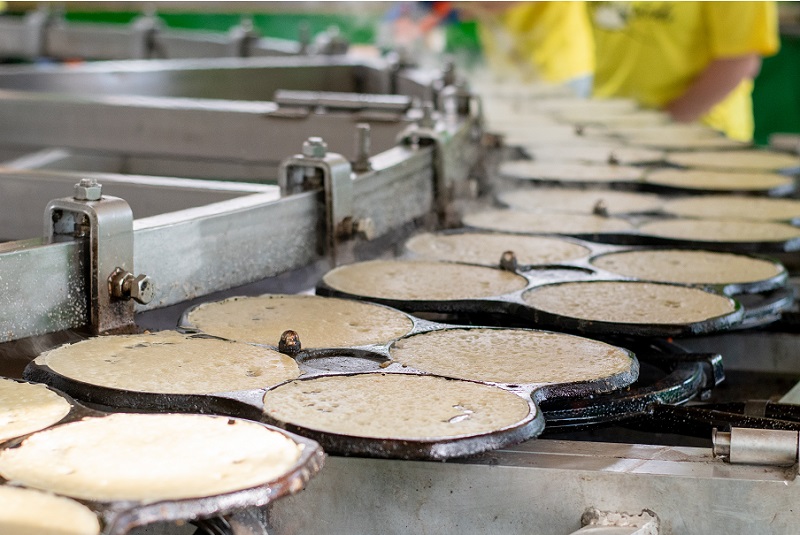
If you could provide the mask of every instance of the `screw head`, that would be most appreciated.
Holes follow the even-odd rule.
[[[74,196],[75,200],[92,201],[100,200],[102,195],[102,185],[100,184],[94,179],[82,178],[74,187]]]
[[[321,137],[309,137],[303,144],[302,154],[307,157],[318,158],[324,158],[327,152],[327,145]]]

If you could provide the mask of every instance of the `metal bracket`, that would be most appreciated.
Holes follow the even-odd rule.
[[[328,153],[326,143],[320,137],[311,137],[303,144],[303,152],[281,162],[278,179],[282,197],[302,192],[322,188],[324,192],[326,236],[325,252],[331,254],[335,262],[337,246],[340,242],[352,236],[356,230],[353,217],[353,184],[351,163],[342,155],[335,153]]]
[[[52,200],[47,205],[44,217],[45,237],[49,243],[65,239],[88,238],[86,254],[89,260],[88,284],[91,328],[94,334],[130,330],[134,325],[134,305],[132,301],[114,297],[109,279],[118,269],[128,272],[133,272],[133,214],[127,202],[119,198],[100,195],[99,185],[95,183],[83,186],[83,193],[89,192],[82,200],[78,192],[80,185],[76,185],[76,196]],[[152,299],[152,286],[149,291]]]
[[[415,148],[431,146],[434,152],[434,200],[436,212],[441,226],[448,227],[452,218],[451,209],[453,197],[453,188],[445,171],[443,152],[444,133],[436,129],[436,121],[433,115],[433,107],[431,103],[425,103],[422,108],[422,117],[402,131],[397,138],[398,143]]]

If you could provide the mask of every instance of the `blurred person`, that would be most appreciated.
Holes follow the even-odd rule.
[[[479,36],[486,60],[490,69],[501,77],[512,76],[524,82],[539,80],[552,83],[567,83],[583,96],[589,96],[594,57],[591,29],[584,2],[547,2],[459,2],[459,8],[477,19]]]
[[[677,122],[688,122],[699,120],[736,140],[751,141],[753,136],[752,95],[753,80],[760,70],[762,57],[775,54],[779,47],[776,2],[701,2],[597,2],[588,4],[596,51],[593,95],[600,98],[617,96],[633,98],[645,106],[665,109]]]

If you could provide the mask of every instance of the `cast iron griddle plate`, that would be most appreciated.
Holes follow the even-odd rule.
[[[346,296],[378,302],[407,311],[451,313],[499,313],[532,320],[534,326],[541,328],[569,329],[582,333],[642,336],[678,336],[713,332],[732,327],[743,318],[743,310],[735,301],[720,295],[678,285],[665,285],[632,281],[584,281],[571,284],[622,284],[620,293],[637,285],[649,284],[657,288],[673,288],[677,291],[724,302],[726,311],[685,322],[663,318],[657,322],[629,321],[605,321],[600,317],[590,319],[549,312],[533,305],[525,296],[544,288],[549,291],[558,283],[562,283],[568,274],[574,279],[587,276],[573,272],[559,276],[557,271],[553,271],[555,280],[549,280],[540,273],[526,273],[530,283],[525,288],[501,294],[480,294],[481,286],[479,277],[472,277],[474,266],[454,265],[449,279],[429,276],[434,273],[425,271],[429,263],[394,261],[358,263],[339,267],[326,274],[316,290],[319,295]],[[649,304],[660,309],[665,313],[669,312],[671,305],[663,300],[655,300]],[[422,281],[425,288],[437,286],[438,294],[429,297],[425,291],[419,291],[420,285],[416,281]],[[446,294],[447,287],[454,287],[456,292],[451,297]],[[471,277],[459,277],[458,268]],[[608,295],[604,293],[599,296],[604,299]],[[626,302],[616,304],[624,307]],[[474,287],[463,288],[468,284]],[[679,300],[675,305],[682,306]],[[647,299],[646,295],[637,297]]]
[[[209,496],[164,499],[156,501],[140,500],[100,500],[84,498],[80,501],[98,514],[103,521],[105,534],[113,535],[126,533],[135,527],[158,521],[188,520],[223,515],[243,508],[265,505],[281,497],[300,491],[311,477],[321,468],[324,455],[319,445],[312,441],[260,423],[199,415],[171,415],[179,418],[213,418],[249,426],[259,426],[281,435],[298,446],[299,455],[286,469],[265,481]],[[85,424],[94,424],[108,417],[119,418],[164,418],[170,415],[138,415],[118,414],[110,415],[78,407],[74,420],[4,444],[0,450],[0,457],[26,455],[25,449],[29,440],[44,441],[44,447],[36,448],[36,463],[29,465],[42,476],[24,475],[15,479],[23,479],[21,483],[48,490],[48,480],[57,482],[72,477],[72,472],[61,470],[63,456],[82,455],[82,448],[91,460],[92,448],[103,448],[102,444],[74,442],[72,452],[54,446],[44,438],[61,434],[68,429],[71,434]],[[121,459],[122,463],[142,463],[146,466],[151,461],[139,452],[135,458]],[[183,444],[180,455],[186,456],[195,448],[201,448],[202,444]],[[15,461],[0,468],[5,476],[9,470],[18,471],[19,463]],[[114,471],[109,471],[97,485],[101,486],[114,480]],[[176,436],[165,438],[180,444],[181,436]],[[236,456],[235,446],[225,454]],[[197,489],[186,489],[189,494]]]

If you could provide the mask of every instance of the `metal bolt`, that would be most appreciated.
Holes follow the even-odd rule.
[[[353,170],[360,173],[369,171],[373,168],[370,161],[371,143],[371,128],[369,124],[365,123],[359,123],[356,127],[356,156],[353,166]]]
[[[377,233],[374,221],[370,218],[362,218],[354,221],[353,228],[354,233],[359,236],[368,241],[374,239]]]
[[[434,111],[433,103],[429,101],[425,101],[422,106],[422,117],[418,122],[418,126],[422,128],[433,128],[435,125],[435,121],[433,117],[433,109]]]
[[[278,345],[278,351],[284,354],[293,357],[301,351],[302,347],[298,333],[292,330],[286,330],[281,335]]]
[[[96,179],[84,178],[74,185],[74,199],[85,201],[96,201],[101,199],[102,193],[102,185],[98,183]]]
[[[455,63],[452,59],[448,59],[445,63],[444,67],[442,71],[442,81],[445,86],[451,85],[455,82],[456,78],[456,68]]]
[[[507,271],[516,272],[518,268],[518,261],[516,256],[513,251],[504,251],[501,256],[499,265],[501,269]]]
[[[108,279],[109,291],[112,297],[122,300],[132,299],[141,304],[147,304],[155,297],[155,289],[150,278],[142,274],[135,276],[132,273],[117,267]]]
[[[309,137],[303,144],[302,152],[303,156],[314,158],[324,158],[327,153],[327,145],[321,137]]]

